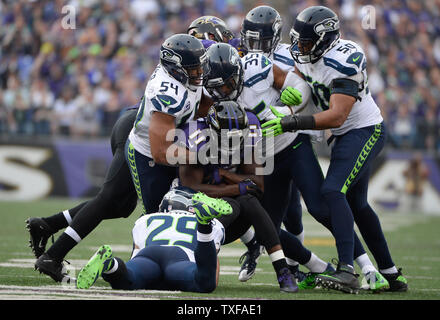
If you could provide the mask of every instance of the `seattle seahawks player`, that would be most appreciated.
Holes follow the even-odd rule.
[[[294,71],[294,63],[289,51],[289,44],[281,43],[282,19],[277,10],[269,6],[258,6],[247,13],[242,25],[241,34],[241,44],[245,47],[247,52],[261,52],[266,56],[278,67],[285,72]],[[302,209],[299,192],[293,180],[291,188],[291,194],[286,217],[290,217],[289,220],[284,217],[284,224],[287,230],[293,234],[303,243],[304,235],[302,223]],[[295,151],[299,156],[303,155],[312,154],[310,138],[305,132],[300,132],[295,140],[296,149],[301,146],[300,150]],[[294,105],[290,112],[303,112],[314,113],[315,109],[313,103],[304,96],[304,101],[309,102],[302,104],[301,109]],[[289,265],[297,279],[304,280],[304,275],[299,270],[298,262],[288,259]],[[293,88],[288,86],[284,92],[284,98],[291,102],[295,97],[295,92]],[[309,202],[309,209],[312,214],[320,211],[319,202]],[[317,131],[307,133],[312,134],[318,139]],[[257,256],[259,252],[249,252],[250,256],[254,255]],[[316,161],[309,162],[309,159],[302,163],[311,163],[316,165]],[[312,181],[310,185],[316,185]],[[252,259],[248,260],[252,265]],[[314,172],[319,174],[319,170]]]
[[[267,93],[270,97],[272,94],[271,89],[273,84],[267,84],[264,88],[264,81],[260,83],[259,89],[263,90],[260,92],[250,92],[246,98],[242,98],[245,91],[250,91],[237,79],[241,79],[240,73],[237,69],[245,61],[242,57],[242,63],[233,64],[236,59],[229,57],[236,51],[226,44],[216,44],[209,47],[207,53],[210,66],[210,71],[206,82],[205,87],[214,100],[225,100],[230,99],[247,100],[252,101],[255,95]],[[286,256],[293,259],[298,258],[300,263],[304,265],[316,274],[316,270],[326,270],[328,265],[305,248],[301,244],[297,239],[287,232],[283,232],[282,241],[283,250],[289,250]],[[250,278],[255,269],[256,263],[256,259],[248,256],[239,275],[239,280]],[[246,75],[246,70],[244,77],[251,77],[251,75]],[[261,53],[260,57],[266,59]]]
[[[302,243],[304,236],[302,222],[302,210],[299,195],[296,184],[298,184],[308,210],[313,217],[331,231],[330,215],[329,210],[323,198],[320,194],[320,188],[324,179],[320,166],[313,149],[311,141],[321,141],[324,131],[310,130],[297,131],[298,135],[293,143],[294,151],[290,151],[295,159],[293,165],[295,173],[293,181],[289,205],[283,220],[284,225],[288,231],[297,236]],[[248,51],[260,50],[267,56],[281,69],[287,72],[295,72],[295,64],[289,50],[290,44],[280,43],[280,38],[282,23],[279,13],[273,8],[266,6],[261,6],[253,9],[246,15],[241,33],[243,42]],[[319,112],[312,98],[298,106],[294,106],[295,90],[289,86],[282,93],[280,99],[283,104],[292,106],[294,114],[308,115]],[[383,278],[377,271],[365,251],[355,232],[355,246],[354,257],[365,275]],[[292,271],[298,279],[304,278],[304,281],[300,282],[300,287],[315,287],[314,278],[316,274],[309,273],[305,279],[302,272],[298,270],[298,263],[290,259],[288,261]],[[389,284],[385,281],[377,281],[370,284],[370,290],[381,290]]]
[[[230,203],[238,217],[233,223],[225,224],[227,244],[239,238],[252,225],[255,229],[257,236],[266,249],[272,262],[280,286],[280,290],[284,292],[297,292],[298,288],[295,281],[288,268],[276,229],[267,213],[262,207],[259,201],[264,190],[263,179],[255,173],[257,167],[255,150],[258,146],[261,139],[258,120],[252,113],[244,111],[236,102],[225,100],[213,104],[206,118],[185,125],[183,138],[187,147],[192,151],[198,153],[198,163],[192,165],[188,164],[179,166],[179,177],[181,184],[203,192],[214,197],[221,197]],[[208,57],[211,51],[217,51],[217,46],[223,47],[229,62],[228,52],[236,55],[239,63],[238,54],[235,49],[225,43],[208,48]]]
[[[175,148],[170,152],[170,147],[173,143],[173,130],[178,126],[194,118],[201,104],[203,104],[202,91],[203,80],[208,70],[206,51],[201,42],[195,37],[185,34],[178,34],[170,37],[163,42],[160,51],[160,63],[150,78],[135,121],[126,144],[126,159],[130,169],[135,187],[139,198],[142,202],[146,213],[155,212],[163,196],[167,191],[177,173],[176,168],[171,165],[188,161],[189,155],[184,148]]]
[[[336,242],[339,259],[337,270],[327,275],[316,276],[316,281],[326,287],[347,292],[356,293],[359,288],[359,283],[353,267],[354,237],[354,220],[374,257],[381,273],[389,283],[389,291],[407,291],[407,282],[392,260],[378,217],[368,203],[367,198],[368,183],[372,162],[384,146],[385,128],[381,114],[368,89],[365,54],[356,43],[340,38],[338,17],[331,9],[321,6],[314,6],[306,9],[299,13],[291,30],[291,54],[296,63],[296,72],[307,81],[313,92],[313,99],[324,111],[309,116],[293,115],[286,116],[273,109],[278,118],[264,123],[264,134],[276,134],[306,129],[331,129],[335,143],[332,149],[330,166],[327,175],[321,188],[321,192],[330,210],[333,232]],[[366,281],[383,281],[374,276]]]
[[[77,288],[86,289],[93,285],[100,275],[111,284],[112,288],[126,290],[146,289],[175,290],[209,293],[215,290],[218,282],[218,266],[217,251],[224,238],[224,229],[222,225],[216,218],[233,213],[231,206],[224,200],[211,198],[202,193],[183,187],[175,187],[165,194],[159,208],[159,212],[143,216],[136,221],[133,231],[134,250],[131,259],[126,263],[121,259],[113,256],[111,247],[107,245],[101,246],[79,273],[77,279]]]

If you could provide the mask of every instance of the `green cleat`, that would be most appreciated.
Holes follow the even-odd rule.
[[[197,218],[198,223],[207,225],[213,218],[218,218],[223,215],[228,215],[232,213],[232,208],[229,203],[222,199],[212,198],[203,193],[199,192],[192,197],[193,203],[193,208]]]
[[[404,292],[408,291],[408,283],[406,278],[402,275],[401,268],[399,268],[397,273],[391,274],[382,274],[386,279],[389,283],[389,289],[386,290],[389,292]]]
[[[375,271],[376,272],[370,272],[366,274],[362,281],[362,289],[367,290],[369,290],[375,293],[383,291],[388,290],[390,286],[389,283],[379,272]]]
[[[353,267],[347,264],[338,261],[338,263],[336,271],[329,272],[326,274],[320,274],[316,276],[316,284],[324,288],[329,289],[345,292],[345,293],[356,294],[359,292],[360,286],[358,279],[358,275],[356,274]]]
[[[322,273],[315,273],[311,272],[307,273],[305,278],[297,284],[300,289],[314,289],[317,285],[316,281],[316,277],[321,274],[322,275],[328,275],[333,272],[335,271],[335,270],[331,264],[332,263],[328,263],[326,270]]]
[[[109,245],[102,245],[90,259],[88,262],[80,271],[77,278],[77,289],[87,289],[91,287],[96,281],[103,272],[108,270],[109,265],[113,258],[112,250]]]

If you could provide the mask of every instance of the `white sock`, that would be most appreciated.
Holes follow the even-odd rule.
[[[69,226],[71,224],[72,220],[71,216],[69,212],[69,210],[65,210],[64,209],[63,214]]]
[[[283,259],[285,259],[284,252],[282,250],[278,250],[274,252],[270,254],[269,255],[270,260],[271,258],[271,262],[273,262]]]
[[[394,265],[393,267],[385,269],[381,269],[380,272],[383,274],[390,274],[397,273],[398,271],[396,267]]]
[[[240,238],[241,241],[245,244],[249,243],[254,237],[255,235],[255,231],[251,228],[249,228]]]
[[[365,275],[370,272],[376,272],[377,270],[374,266],[369,257],[367,254],[368,253],[365,253],[355,259],[355,261],[361,269],[362,273]]]
[[[64,232],[65,233],[78,243],[82,240],[81,238],[74,229],[69,226],[69,228],[68,226]]]
[[[317,273],[321,273],[325,271],[327,267],[328,263],[322,260],[313,253],[312,252],[310,260],[304,265],[311,271],[309,272]]]

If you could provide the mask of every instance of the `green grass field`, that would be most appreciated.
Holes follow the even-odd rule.
[[[35,271],[33,265],[35,260],[28,244],[28,233],[25,229],[25,219],[30,216],[48,216],[79,203],[79,201],[60,199],[50,199],[32,202],[0,202],[0,299],[157,299],[220,299],[319,300],[440,300],[440,240],[438,236],[440,228],[440,217],[415,214],[399,214],[389,213],[380,215],[382,223],[394,261],[398,267],[403,267],[403,273],[408,280],[410,289],[405,293],[390,293],[372,294],[364,291],[357,295],[352,295],[319,289],[301,291],[296,294],[280,293],[268,255],[261,256],[255,277],[246,283],[239,282],[237,278],[239,267],[238,258],[245,250],[243,245],[237,242],[223,247],[220,254],[220,281],[217,289],[212,294],[204,294],[167,291],[163,292],[146,290],[131,292],[111,290],[108,284],[101,279],[89,290],[80,290],[53,282],[50,278]],[[74,248],[66,258],[70,263],[69,268],[71,273],[77,273],[98,247],[103,244],[111,245],[116,255],[124,259],[128,259],[131,251],[131,229],[140,212],[135,212],[130,218],[105,221],[90,235]],[[306,246],[323,259],[329,261],[336,256],[335,242],[325,229],[305,213],[304,218]]]

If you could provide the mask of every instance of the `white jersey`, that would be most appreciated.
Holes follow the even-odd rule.
[[[187,211],[175,210],[168,212],[160,212],[141,216],[136,222],[132,231],[133,243],[133,249],[132,258],[137,255],[139,251],[147,246],[152,246],[156,245],[165,246],[178,246],[186,253],[190,261],[195,262],[194,251],[197,245],[197,220],[195,214]],[[221,222],[216,219],[211,220],[212,227],[212,231],[214,235],[214,241],[217,251],[220,249],[220,245],[224,243],[225,235],[225,229]]]
[[[197,111],[203,91],[202,86],[195,91],[190,90],[174,78],[159,64],[153,73],[146,87],[141,103],[136,120],[129,136],[130,141],[135,149],[142,154],[148,157],[152,158],[149,137],[149,130],[152,112],[160,112],[168,114],[175,117],[175,125],[177,127],[193,119]]]
[[[270,106],[283,105],[280,101],[280,91],[273,87],[274,80],[273,69],[273,65],[272,61],[261,53],[248,53],[242,60],[244,71],[244,83],[242,93],[236,101],[247,110],[252,111],[258,118],[261,122],[273,116]],[[280,152],[292,143],[297,136],[297,133],[287,132],[274,138],[274,154]]]
[[[274,51],[271,57],[272,60],[275,65],[285,72],[295,72],[295,62],[292,57],[289,49],[291,45],[284,43],[279,43],[277,47]],[[314,104],[312,99],[309,99],[307,105],[297,114],[304,115],[311,115],[315,113],[319,112],[319,109]],[[312,137],[312,141],[321,141],[324,136],[324,131],[320,130],[301,130],[297,132],[300,133],[307,134]],[[294,111],[295,109],[294,105],[293,107]]]
[[[383,121],[380,110],[373,99],[369,90],[366,69],[366,57],[359,45],[352,41],[341,39],[322,58],[315,63],[296,64],[296,68],[302,73],[312,90],[314,103],[322,109],[326,111],[329,107],[329,101],[331,93],[330,88],[333,80],[339,78],[348,78],[354,80],[359,83],[359,98],[354,104],[348,117],[342,126],[331,130],[333,135],[342,135],[350,130],[360,128],[377,124]]]

